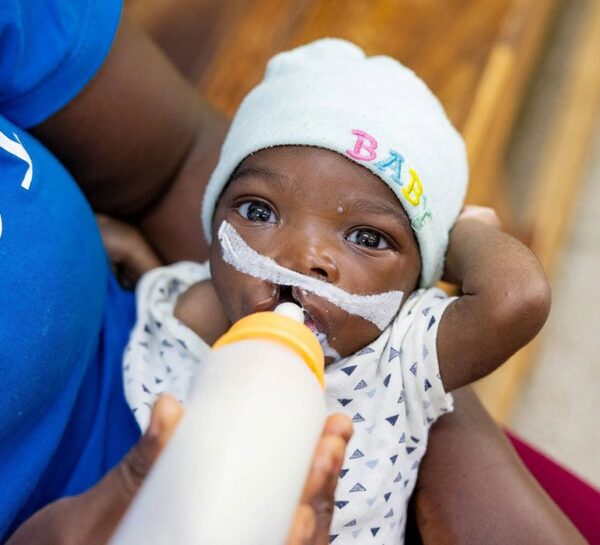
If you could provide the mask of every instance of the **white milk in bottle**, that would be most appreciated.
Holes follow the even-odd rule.
[[[263,312],[247,316],[238,322],[215,344],[211,353],[199,366],[192,385],[184,416],[173,436],[148,476],[112,539],[112,545],[284,545],[297,507],[313,454],[325,420],[323,353],[317,339],[302,322],[302,310],[292,303],[285,303],[273,312]]]

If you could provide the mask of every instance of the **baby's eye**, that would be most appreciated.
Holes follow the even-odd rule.
[[[270,206],[262,202],[256,201],[245,201],[237,207],[238,213],[248,220],[255,222],[275,223],[277,219],[275,213]]]
[[[360,228],[353,231],[347,236],[347,240],[355,244],[375,249],[384,249],[391,248],[386,238],[376,231],[364,228]]]

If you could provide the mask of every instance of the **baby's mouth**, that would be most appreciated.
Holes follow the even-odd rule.
[[[279,291],[276,304],[274,306],[278,305],[285,302],[290,302],[300,306],[304,313],[304,324],[316,335],[322,332],[322,328],[318,326],[318,322],[305,307],[304,294],[299,288],[285,285],[278,286]]]
[[[276,302],[275,306],[285,302],[290,302],[300,306],[304,313],[304,323],[316,337],[324,353],[326,364],[340,360],[341,356],[335,349],[330,346],[325,328],[320,320],[320,313],[319,308],[314,306],[314,304],[307,300],[307,292],[297,287],[281,285],[275,287],[279,290],[276,298]]]
[[[294,297],[293,290],[292,286],[281,285],[277,286],[279,291],[277,299],[277,305],[285,302],[291,302],[297,304],[301,306],[301,303]]]

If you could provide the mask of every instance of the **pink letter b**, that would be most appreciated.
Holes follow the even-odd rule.
[[[357,138],[353,150],[348,149],[346,152],[349,156],[356,160],[365,161],[370,161],[376,159],[377,156],[375,151],[378,145],[377,141],[372,136],[361,130],[356,129],[351,131]]]

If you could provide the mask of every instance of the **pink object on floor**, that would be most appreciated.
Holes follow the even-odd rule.
[[[548,494],[592,545],[600,545],[600,492],[509,432],[506,433],[524,463]]]

